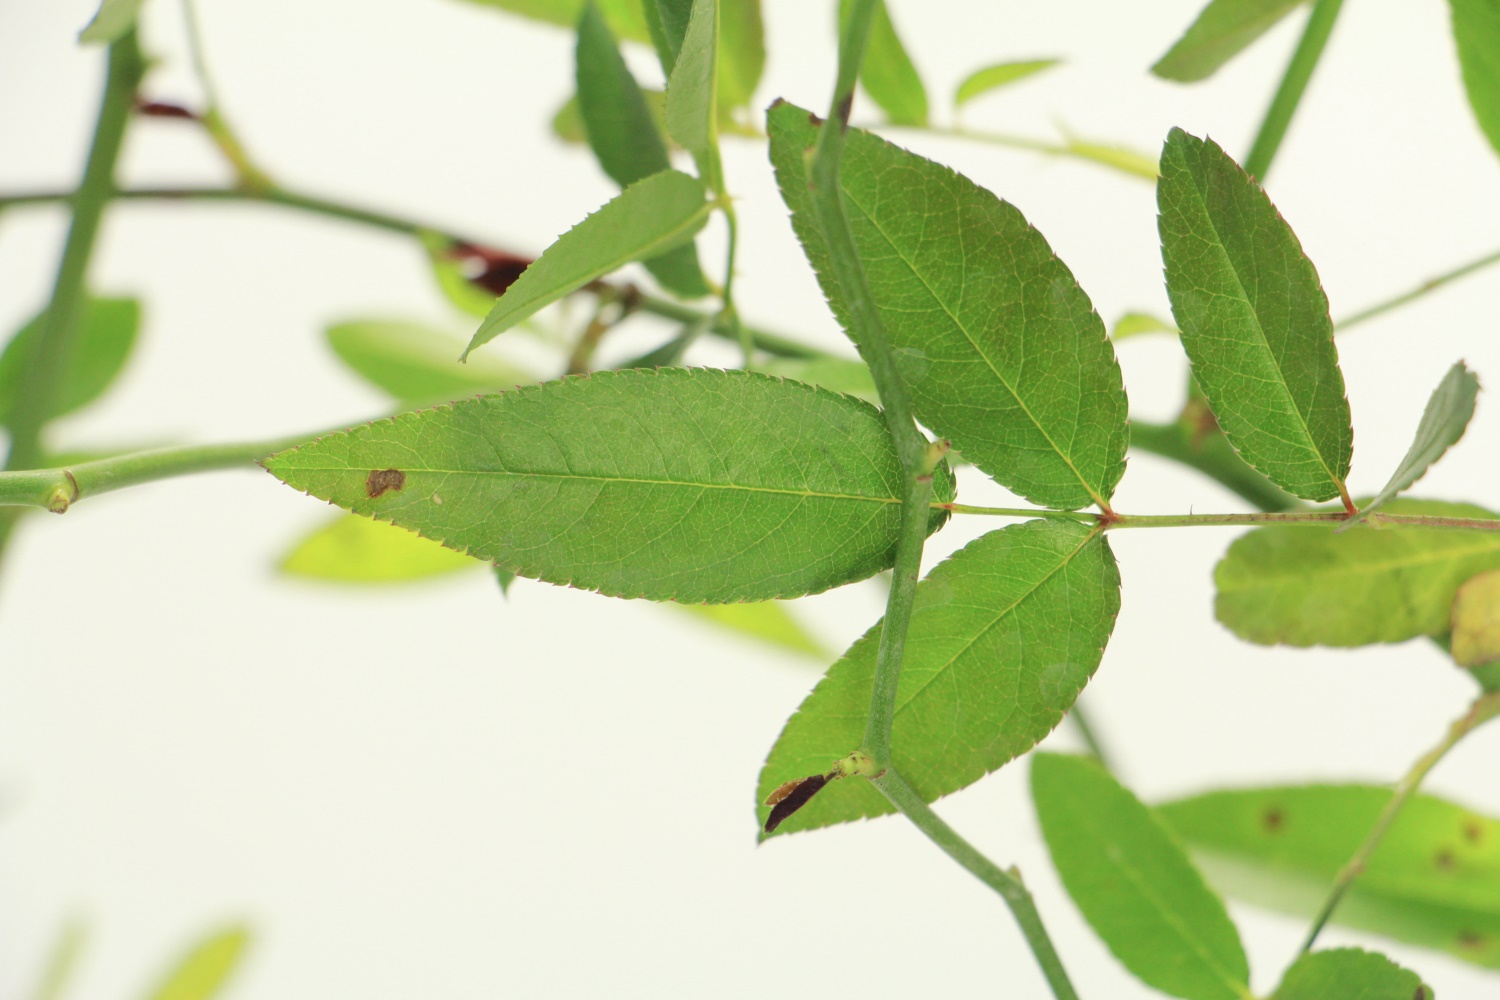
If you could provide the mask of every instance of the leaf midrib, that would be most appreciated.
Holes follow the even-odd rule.
[[[1230,254],[1208,207],[1207,200],[1191,170],[1184,166],[1190,182],[1190,189],[1198,201],[1204,218],[1215,239],[1215,245],[1225,262],[1239,292],[1240,299],[1245,305],[1253,319],[1254,332],[1258,335],[1277,377],[1276,385],[1281,389],[1296,418],[1296,422],[1304,437],[1309,449],[1316,458],[1331,482],[1337,487],[1343,484],[1342,478],[1335,475],[1313,437],[1306,415],[1302,412],[1285,379],[1285,374],[1271,347],[1259,315],[1244,286],[1238,267]]]
[[[844,190],[848,198],[924,288],[991,371],[999,382],[1010,394],[1025,415],[1052,449],[1063,461],[1093,501],[1102,510],[1108,509],[1108,504],[1101,496],[1101,492],[1085,479],[1068,454],[1062,450],[1011,384],[1005,377],[958,317],[949,309],[947,304],[879,223],[851,192]]]

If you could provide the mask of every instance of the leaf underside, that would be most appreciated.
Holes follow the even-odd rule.
[[[857,399],[754,373],[695,368],[600,372],[382,420],[275,455],[264,464],[279,479],[354,512],[388,520],[524,576],[623,597],[717,603],[799,596],[861,579],[892,565],[900,515],[900,468],[879,410]],[[953,499],[952,473],[942,468],[933,487],[939,503]],[[946,511],[933,511],[933,531],[946,519]]]
[[[918,418],[992,478],[1036,504],[1065,510],[1106,502],[1123,473],[1128,436],[1123,379],[1103,325],[1069,271],[1019,211],[955,172],[857,129],[849,129],[840,178],[855,244]],[[832,269],[809,201],[804,153],[815,141],[817,127],[806,111],[781,102],[768,114],[772,161],[797,234],[841,323],[849,330],[847,306]]]
[[[1287,223],[1255,182],[1212,140],[1201,140],[1174,127],[1164,146],[1158,190],[1159,224],[1169,299],[1193,372],[1225,434],[1245,461],[1286,491],[1310,501],[1324,501],[1340,495],[1352,458],[1352,427],[1326,299],[1315,270]]]
[[[1099,664],[1119,607],[1119,576],[1104,535],[1075,522],[1035,520],[985,534],[937,566],[918,584],[898,689],[892,736],[892,764],[929,801],[963,788],[1029,750],[1058,724]],[[881,630],[878,622],[836,663],[790,719],[772,749],[760,776],[757,802],[788,780],[827,771],[832,763],[861,745]],[[892,808],[875,788],[859,778],[833,782],[779,828],[778,835],[888,813]],[[758,818],[763,825],[769,810],[761,805]]]

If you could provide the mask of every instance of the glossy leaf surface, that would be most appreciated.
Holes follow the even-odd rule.
[[[987,66],[973,72],[959,84],[954,97],[955,106],[962,106],[979,97],[1006,86],[1013,84],[1056,66],[1061,60],[1054,58],[1036,60],[1008,61]]]
[[[1092,758],[1039,753],[1032,757],[1031,786],[1039,823],[1056,868],[1073,901],[1117,958],[1143,982],[1165,993],[1190,1000],[1248,1000],[1248,965],[1237,931],[1219,897],[1208,886],[1168,827]]]
[[[1452,609],[1450,651],[1456,663],[1466,667],[1479,667],[1500,661],[1500,570],[1493,570],[1477,575],[1464,583],[1456,593]]]
[[[1150,70],[1159,77],[1180,82],[1194,82],[1205,79],[1250,45],[1305,0],[1211,0],[1184,34]]]
[[[1262,644],[1352,646],[1399,641],[1448,632],[1450,610],[1457,587],[1477,573],[1500,567],[1500,533],[1399,527],[1341,533],[1314,528],[1275,526],[1254,529],[1234,542],[1215,570],[1217,618],[1243,639]],[[1477,506],[1430,501],[1395,500],[1386,507],[1388,512],[1492,519],[1493,514]]]
[[[918,586],[897,695],[891,750],[894,767],[929,801],[967,786],[1032,748],[1057,725],[1099,664],[1119,607],[1119,576],[1105,537],[1076,522],[1034,520],[988,533],[936,566]],[[860,746],[864,733],[880,630],[878,623],[849,648],[787,722],[761,773],[757,802],[788,780],[826,772],[832,763]],[[834,781],[780,827],[778,833],[815,828],[892,811],[884,797],[864,780]],[[763,824],[769,809],[760,807]]]
[[[1388,482],[1375,497],[1361,507],[1359,516],[1350,520],[1352,525],[1416,483],[1444,453],[1461,439],[1473,414],[1480,386],[1477,377],[1458,361],[1448,372],[1429,398],[1420,421],[1411,446]]]
[[[667,148],[648,100],[625,63],[602,16],[594,3],[587,3],[579,22],[576,55],[576,77],[578,110],[588,142],[603,170],[622,188],[671,167]],[[689,243],[643,262],[663,287],[686,299],[706,296],[710,291],[699,264],[695,246]]]
[[[1382,955],[1353,948],[1346,948],[1316,952],[1301,956],[1287,971],[1271,1000],[1433,1000],[1434,993],[1417,974],[1398,965]]]
[[[1107,501],[1124,470],[1127,407],[1121,373],[1103,325],[1070,272],[1017,209],[947,168],[856,129],[849,130],[841,180],[856,246],[919,419],[995,480],[1038,505],[1070,509]],[[838,318],[848,330],[847,309],[809,203],[803,153],[816,139],[816,127],[805,110],[781,103],[770,111],[771,155],[783,197],[792,210],[794,226]]]
[[[860,83],[871,100],[878,105],[892,124],[915,126],[925,126],[928,118],[928,100],[923,82],[896,30],[885,3],[879,0],[870,26],[867,44],[860,70]],[[842,30],[852,10],[852,0],[839,0],[839,22]]]
[[[1478,124],[1492,146],[1500,153],[1500,7],[1490,0],[1450,0],[1453,30],[1467,95]]]
[[[208,1000],[218,995],[235,970],[249,941],[249,933],[245,928],[234,927],[213,935],[196,945],[168,974],[154,992],[149,995],[150,1000]]]
[[[528,267],[497,302],[470,341],[465,355],[560,298],[630,262],[655,257],[690,240],[704,226],[711,209],[702,183],[685,174],[670,169],[637,182],[562,236]]]
[[[279,570],[291,576],[340,583],[385,583],[415,581],[483,567],[481,562],[396,525],[363,517],[345,515],[319,527],[299,541],[283,558]]]
[[[393,522],[524,576],[620,596],[699,602],[749,601],[801,595],[861,579],[892,565],[900,512],[900,470],[880,413],[862,401],[758,374],[704,369],[656,369],[596,373],[385,419],[281,453],[264,463],[278,479],[358,513]],[[934,486],[939,501],[953,497],[952,474],[943,473]],[[935,530],[947,515],[935,510],[930,522]]]
[[[1190,845],[1215,885],[1237,898],[1276,910],[1309,917],[1318,910],[1338,873],[1366,838],[1392,793],[1389,788],[1366,785],[1311,785],[1211,792],[1158,806],[1158,811]],[[1450,953],[1478,965],[1500,968],[1500,822],[1439,798],[1418,794],[1409,800],[1334,914],[1331,922]]]
[[[85,302],[75,351],[62,379],[60,393],[49,420],[77,411],[100,397],[115,380],[123,369],[136,340],[141,320],[141,309],[138,300],[125,298],[88,298]],[[26,375],[25,369],[35,338],[44,335],[45,312],[33,318],[13,336],[0,355],[0,426],[8,424]]]
[[[483,392],[496,392],[537,381],[521,368],[488,356],[479,356],[462,365],[457,359],[464,345],[460,339],[422,324],[400,320],[365,319],[333,324],[324,333],[330,348],[349,368],[402,404],[414,406],[445,402]]]
[[[1194,373],[1225,434],[1246,462],[1284,489],[1306,500],[1323,501],[1339,495],[1352,458],[1352,429],[1327,301],[1315,270],[1291,230],[1259,186],[1211,140],[1202,140],[1173,128],[1163,151],[1158,189],[1159,219],[1168,294]]]

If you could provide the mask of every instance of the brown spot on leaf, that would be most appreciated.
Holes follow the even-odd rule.
[[[193,121],[199,120],[199,116],[185,107],[174,103],[155,101],[137,100],[135,107],[135,112],[140,115],[146,117],[183,119]]]
[[[404,488],[406,476],[403,471],[396,469],[386,469],[384,470],[371,470],[366,480],[366,489],[368,497],[372,499],[380,497],[388,490],[400,491]]]
[[[1285,815],[1281,808],[1274,806],[1267,809],[1262,817],[1262,824],[1266,831],[1272,833],[1277,833],[1285,826]]]
[[[455,242],[449,248],[448,255],[460,263],[469,282],[496,295],[503,295],[510,286],[531,263],[534,259],[495,248],[464,242]]]
[[[766,833],[771,833],[784,821],[806,804],[812,797],[826,785],[829,779],[827,775],[819,774],[787,783],[777,789],[773,796],[779,795],[766,821],[764,829]]]
[[[1457,944],[1461,949],[1470,950],[1477,950],[1484,945],[1484,937],[1481,933],[1471,930],[1467,930],[1460,932],[1457,938]]]
[[[1471,844],[1478,844],[1482,837],[1483,830],[1481,825],[1477,819],[1470,819],[1465,822],[1463,829],[1464,838]]]
[[[1414,992],[1412,1000],[1428,1000],[1428,994],[1425,987],[1419,986]]]
[[[1451,871],[1457,862],[1452,852],[1446,849],[1443,849],[1438,851],[1434,858],[1434,862],[1438,869],[1445,871]]]
[[[808,114],[809,123],[814,127],[819,127],[824,123],[824,119],[815,113],[810,111]]]

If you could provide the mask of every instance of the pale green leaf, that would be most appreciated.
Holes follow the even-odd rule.
[[[597,6],[587,2],[579,22],[576,55],[577,105],[589,144],[604,171],[623,188],[670,167],[669,153],[648,101],[626,65]],[[702,297],[710,293],[693,245],[685,244],[643,263],[663,287],[684,298]]]
[[[1133,337],[1153,333],[1166,333],[1175,335],[1179,332],[1174,324],[1155,315],[1141,312],[1128,312],[1118,317],[1111,332],[1111,338],[1116,342]]]
[[[418,323],[385,319],[361,319],[330,325],[324,334],[333,352],[355,372],[402,404],[412,407],[451,400],[484,392],[494,392],[537,381],[521,368],[486,355],[461,365],[457,359],[464,345],[460,339]]]
[[[1492,570],[1474,576],[1458,588],[1452,608],[1450,652],[1456,662],[1462,666],[1473,668],[1500,662],[1500,571]]]
[[[223,986],[235,970],[250,939],[249,931],[242,927],[232,927],[216,933],[195,945],[149,996],[151,1000],[208,1000],[218,995]]]
[[[1211,0],[1187,31],[1150,70],[1159,77],[1180,82],[1194,82],[1205,79],[1264,34],[1305,0]]]
[[[1500,567],[1500,532],[1467,532],[1402,526],[1342,533],[1304,527],[1273,526],[1255,529],[1234,542],[1215,570],[1217,618],[1243,639],[1261,644],[1318,645],[1344,647],[1393,642],[1448,632],[1451,606],[1458,586],[1478,573]],[[1432,501],[1395,500],[1387,508],[1389,512],[1492,519],[1494,515],[1476,506]]]
[[[719,75],[719,102],[724,108],[745,107],[752,101],[763,74],[766,57],[763,23],[760,0],[720,0]]]
[[[570,28],[577,24],[586,0],[467,0],[478,5],[492,7],[532,19]],[[637,42],[651,42],[650,36],[640,0],[595,0],[615,36]]]
[[[135,28],[144,0],[103,0],[97,12],[79,36],[79,43],[84,44],[109,45]]]
[[[985,534],[934,568],[918,586],[899,683],[891,744],[892,765],[929,801],[969,785],[1027,751],[1055,728],[1097,668],[1119,608],[1119,578],[1114,558],[1102,534],[1074,521],[1034,520]],[[760,774],[758,802],[787,780],[825,773],[833,762],[861,746],[881,629],[878,622],[833,666],[784,727]],[[779,827],[776,835],[888,813],[893,809],[874,787],[859,779],[833,782]],[[762,825],[770,810],[760,807]]]
[[[901,471],[879,411],[853,398],[753,373],[697,369],[655,369],[595,373],[378,421],[275,455],[264,464],[279,479],[354,512],[388,520],[524,576],[620,596],[699,602],[764,600],[816,592],[866,577],[891,565],[900,517]],[[939,502],[953,498],[951,473],[942,473],[934,487]],[[947,514],[933,510],[933,530]]]
[[[1468,98],[1480,128],[1496,150],[1500,153],[1500,6],[1492,0],[1450,0],[1453,32]]]
[[[712,188],[718,186],[717,171],[713,164],[717,157],[718,76],[717,57],[719,26],[718,0],[694,0],[691,15],[679,54],[668,81],[665,112],[668,134],[697,159],[704,182]]]
[[[883,110],[892,125],[926,126],[928,118],[928,102],[924,85],[891,20],[885,2],[879,0],[871,23],[866,49],[860,71],[860,83],[871,100]],[[852,0],[839,0],[839,21],[841,33],[852,11]]]
[[[1352,948],[1343,948],[1302,955],[1287,971],[1271,1000],[1433,1000],[1435,994],[1417,974],[1396,964],[1383,955]]]
[[[280,562],[280,571],[291,576],[337,583],[385,583],[415,581],[480,567],[482,563],[411,531],[389,523],[345,514],[305,536]]]
[[[1326,298],[1315,270],[1287,223],[1257,184],[1216,144],[1173,128],[1164,146],[1158,190],[1159,222],[1168,292],[1185,351],[1223,431],[1245,461],[1286,491],[1308,500],[1321,501],[1340,495],[1352,456],[1352,426]]]
[[[1390,788],[1364,785],[1312,785],[1211,792],[1158,806],[1159,813],[1191,847],[1214,885],[1231,895],[1274,910],[1309,917],[1318,911],[1339,871],[1351,860],[1391,798]],[[1408,801],[1332,916],[1333,923],[1440,950],[1482,966],[1500,969],[1500,822],[1452,803],[1419,793]]]
[[[1138,178],[1156,182],[1159,175],[1159,164],[1155,157],[1127,147],[1086,139],[1072,135],[1065,135],[1063,145],[1069,155],[1096,163]]]
[[[449,236],[429,230],[420,230],[419,237],[428,255],[433,277],[446,300],[461,312],[481,319],[488,315],[498,296],[474,284],[466,273],[456,251],[457,245]]]
[[[49,419],[54,419],[81,409],[101,396],[122,372],[137,337],[141,320],[141,308],[138,300],[127,298],[89,298],[85,300],[75,347],[61,382],[61,389]],[[0,426],[8,424],[27,375],[27,360],[37,338],[44,335],[45,315],[45,311],[32,319],[14,335],[0,355]]]
[[[669,169],[635,183],[561,237],[522,273],[495,305],[469,343],[465,355],[560,298],[630,262],[654,257],[690,240],[705,224],[711,209],[702,183],[685,174]]]
[[[1338,530],[1344,530],[1416,483],[1443,454],[1462,437],[1473,414],[1480,386],[1477,377],[1458,361],[1448,372],[1429,398],[1411,446],[1388,482],[1375,497],[1361,507],[1359,514]]]
[[[70,919],[63,924],[51,949],[38,984],[31,995],[33,1000],[63,1000],[72,982],[88,938],[88,926],[78,919]]]
[[[878,393],[868,366],[864,362],[824,356],[811,358],[771,358],[760,363],[757,370],[856,396],[878,405]]]
[[[717,629],[801,655],[826,661],[828,653],[783,603],[774,601],[709,605],[672,603],[667,605]]]
[[[1221,899],[1210,889],[1168,827],[1092,757],[1038,753],[1032,756],[1031,789],[1041,830],[1058,873],[1076,905],[1113,954],[1140,980],[1163,992],[1190,1000],[1248,1000],[1248,965],[1240,939]]]
[[[1036,504],[1067,509],[1106,503],[1124,471],[1127,405],[1121,373],[1103,325],[1071,273],[1017,209],[953,171],[857,129],[849,129],[841,176],[855,244],[918,418],[992,478]],[[783,197],[793,212],[793,224],[837,317],[849,330],[848,313],[809,201],[804,153],[815,141],[816,128],[807,111],[782,103],[770,111],[771,155]]]
[[[973,72],[960,83],[955,93],[954,104],[959,107],[978,97],[1020,81],[1058,65],[1062,61],[1056,57],[1034,60],[1010,61],[989,65]]]

